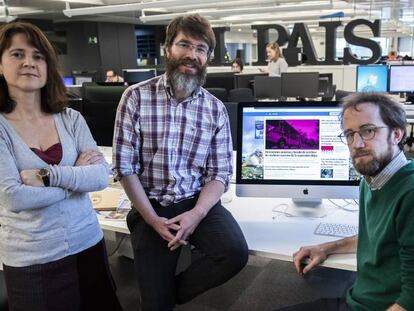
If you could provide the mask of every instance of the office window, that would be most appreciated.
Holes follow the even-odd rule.
[[[344,48],[348,47],[351,49],[351,53],[356,54],[358,58],[369,58],[373,55],[372,54],[371,50],[363,47],[352,45],[347,43],[344,38],[337,38],[336,43],[336,57],[338,58],[342,58],[344,54]],[[384,38],[380,37],[382,38],[371,38],[371,40],[373,40],[379,43],[381,47],[382,53],[382,55],[387,55],[388,51],[388,38]]]

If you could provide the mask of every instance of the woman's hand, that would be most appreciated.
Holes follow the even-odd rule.
[[[38,174],[38,171],[40,170],[24,170],[20,172],[20,176],[23,184],[28,185],[26,186],[43,187],[45,186],[42,179]]]
[[[80,153],[75,163],[75,166],[84,166],[89,165],[100,164],[104,162],[105,160],[103,155],[100,151],[94,150],[90,150]]]

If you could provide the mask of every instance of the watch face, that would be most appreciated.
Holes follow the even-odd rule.
[[[43,177],[49,176],[49,170],[48,170],[44,168],[43,168],[39,170],[39,174],[42,178]]]

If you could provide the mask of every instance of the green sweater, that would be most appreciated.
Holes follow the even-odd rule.
[[[357,253],[357,276],[354,286],[348,293],[347,302],[351,309],[355,311],[376,311],[383,310],[396,303],[408,310],[414,310],[414,165],[413,161],[400,169],[380,190],[371,190],[365,181],[361,181],[360,192],[360,202],[359,229]]]

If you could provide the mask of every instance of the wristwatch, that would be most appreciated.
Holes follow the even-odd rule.
[[[50,171],[46,168],[42,168],[37,172],[37,176],[41,178],[44,184],[44,186],[49,187],[50,185]]]

